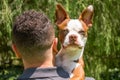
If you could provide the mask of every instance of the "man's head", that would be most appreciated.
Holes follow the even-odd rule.
[[[15,49],[14,51],[20,52],[20,56],[21,55],[25,58],[31,58],[35,56],[42,55],[44,55],[41,53],[45,53],[46,50],[50,49],[53,43],[55,37],[54,34],[54,29],[52,25],[51,24],[51,23],[47,17],[42,13],[34,11],[27,11],[25,12],[21,15],[16,18],[13,24],[13,29],[12,33],[13,39],[14,49]],[[17,51],[16,49],[17,47]]]

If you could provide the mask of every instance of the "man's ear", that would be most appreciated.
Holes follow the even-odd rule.
[[[12,48],[17,58],[21,58],[21,55],[18,50],[15,44],[12,44]]]
[[[53,42],[52,47],[54,55],[56,55],[58,52],[57,46],[58,40],[58,38],[55,38]]]

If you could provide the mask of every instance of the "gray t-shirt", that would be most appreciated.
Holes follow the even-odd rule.
[[[65,70],[64,72],[63,68],[59,67],[58,68],[55,67],[51,68],[31,68],[24,70],[23,74],[16,80],[69,80],[69,75]]]
[[[55,67],[51,68],[31,68],[24,70],[23,74],[16,80],[69,80],[69,75],[65,70],[64,72],[63,68],[59,67]],[[85,77],[85,80],[96,80],[94,78],[90,77]]]

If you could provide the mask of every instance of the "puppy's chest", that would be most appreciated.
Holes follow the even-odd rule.
[[[71,61],[79,59],[80,55],[81,55],[82,49],[74,48],[75,47],[71,47],[66,49],[61,50],[60,54],[63,59],[63,60],[67,60]]]
[[[68,47],[70,48],[62,49],[61,50],[56,57],[56,60],[57,64],[56,62],[57,66],[62,66],[64,69],[65,70],[70,73],[71,73],[73,69],[77,66],[78,63],[74,61],[76,61],[82,56],[83,52],[83,48],[81,49],[73,47]]]

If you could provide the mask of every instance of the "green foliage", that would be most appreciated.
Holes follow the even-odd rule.
[[[21,73],[22,75],[23,68],[20,67],[22,66],[10,66],[6,68],[0,68],[0,80],[16,80],[17,76],[18,78]]]
[[[15,79],[15,77],[19,76],[22,71],[22,67],[15,67],[15,65],[19,66],[19,61],[16,62],[17,59],[15,57],[11,49],[11,33],[13,21],[15,17],[16,16],[23,12],[23,11],[28,10],[34,9],[38,11],[42,11],[50,18],[52,23],[54,24],[55,14],[54,16],[55,10],[55,6],[57,3],[61,3],[67,11],[69,14],[71,18],[78,18],[83,9],[85,9],[88,5],[92,4],[93,5],[95,9],[93,21],[93,27],[91,27],[88,33],[89,34],[87,43],[85,49],[84,55],[85,63],[85,68],[86,76],[91,76],[95,78],[97,80],[119,80],[120,78],[120,59],[119,61],[120,55],[120,26],[119,28],[120,22],[120,11],[119,13],[120,7],[120,1],[118,0],[0,0],[0,80],[6,80],[4,79],[11,80]],[[14,71],[14,68],[20,70],[20,73],[17,73],[15,69]]]

